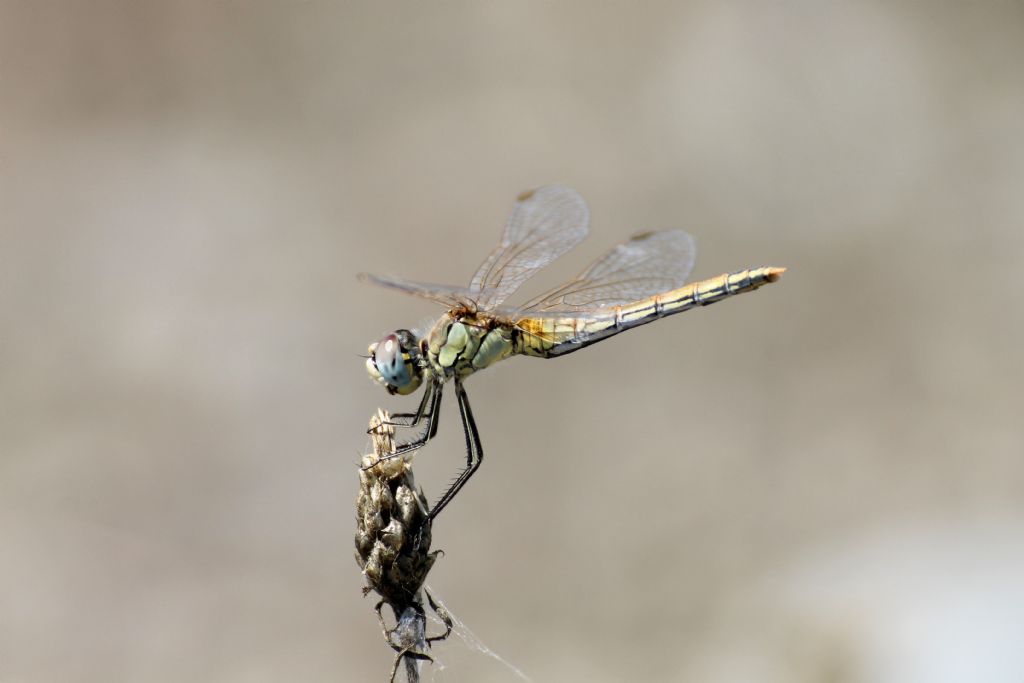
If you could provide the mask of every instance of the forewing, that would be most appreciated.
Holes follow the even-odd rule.
[[[585,313],[641,300],[654,295],[681,287],[692,270],[695,260],[695,243],[688,233],[676,230],[636,234],[628,241],[616,246],[588,267],[574,279],[515,309],[517,314],[560,313]]]
[[[578,244],[588,233],[588,209],[582,197],[575,191],[567,187],[545,186],[519,194],[499,244],[479,268],[473,278],[469,290],[481,311],[491,310],[505,300],[536,272]]]
[[[404,293],[436,302],[448,308],[472,308],[474,304],[473,300],[474,296],[472,292],[466,288],[418,282],[394,277],[377,275],[366,273],[359,273],[357,277],[362,282],[400,291]]]

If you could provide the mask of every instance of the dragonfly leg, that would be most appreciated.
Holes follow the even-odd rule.
[[[430,383],[426,388],[420,403],[415,413],[392,413],[387,420],[382,422],[381,425],[404,427],[414,427],[418,425],[427,413],[427,406],[433,395],[433,391],[434,383]],[[367,430],[368,434],[373,432],[373,427]]]
[[[425,400],[429,395],[429,406],[427,406],[421,419],[427,421],[427,427],[418,437],[409,442],[397,446],[393,452],[380,457],[378,461],[387,461],[420,448],[428,441],[435,436],[438,428],[440,408],[443,391],[441,384],[433,381],[426,389]],[[375,463],[363,469],[373,468]]]
[[[483,457],[483,451],[478,431],[466,393],[460,381],[456,380],[455,389],[458,402],[466,440],[467,458],[467,465],[446,492],[431,509],[427,521],[432,521],[468,481],[481,465]]]

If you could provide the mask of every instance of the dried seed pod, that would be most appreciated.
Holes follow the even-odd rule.
[[[379,410],[370,421],[370,432],[374,453],[364,456],[361,461],[360,488],[356,503],[357,529],[355,539],[356,559],[367,580],[366,592],[374,590],[400,612],[415,599],[437,555],[429,552],[431,533],[427,502],[423,492],[416,489],[410,459],[403,456],[392,456],[395,450],[394,429],[386,412]]]
[[[365,594],[372,590],[383,596],[376,609],[385,638],[397,654],[392,671],[392,681],[404,658],[408,680],[418,680],[418,666],[421,661],[432,661],[427,651],[430,641],[446,638],[451,629],[451,622],[427,594],[430,605],[448,627],[443,637],[426,638],[426,620],[421,593],[422,585],[440,551],[430,552],[431,526],[425,495],[416,489],[409,457],[395,456],[394,427],[387,412],[379,410],[370,420],[370,432],[374,453],[362,457],[360,473],[360,488],[356,503],[357,530],[355,536],[356,559],[366,579]],[[390,604],[398,623],[392,628],[386,627],[381,609],[385,603]]]

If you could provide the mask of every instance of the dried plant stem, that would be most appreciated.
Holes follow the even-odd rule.
[[[423,605],[423,584],[440,551],[430,552],[431,527],[425,495],[416,489],[409,457],[395,457],[394,427],[389,421],[389,413],[379,410],[369,421],[374,453],[361,458],[360,489],[357,499],[356,559],[366,578],[365,594],[372,590],[381,595],[376,610],[386,641],[397,654],[391,674],[393,682],[404,659],[407,682],[419,681],[419,667],[423,661],[433,661],[428,652],[431,642],[447,636],[432,638],[426,637],[426,615]],[[382,612],[385,603],[391,607],[397,624],[391,628],[386,626]],[[444,619],[427,593],[429,605]]]

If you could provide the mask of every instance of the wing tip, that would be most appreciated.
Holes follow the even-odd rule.
[[[787,271],[787,267],[767,267],[766,270],[766,280],[769,282],[775,282],[779,280],[783,274]]]

